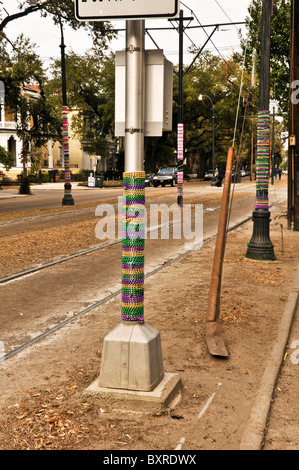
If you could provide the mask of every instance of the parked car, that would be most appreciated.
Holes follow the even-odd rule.
[[[205,180],[212,180],[213,178],[213,170],[208,170],[205,174]],[[216,179],[218,175],[218,171],[216,168],[215,173],[215,177]]]
[[[148,173],[150,174],[146,174],[145,179],[145,185],[150,187],[150,185],[151,187],[153,183],[153,179],[154,173]]]
[[[165,168],[161,168],[158,172],[153,178],[153,183],[154,187],[158,187],[160,184],[163,188],[166,184],[170,184],[171,186],[175,186],[177,182],[177,169],[173,167],[169,167]]]

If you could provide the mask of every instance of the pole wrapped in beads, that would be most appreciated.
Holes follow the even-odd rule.
[[[268,194],[269,186],[269,167],[270,145],[270,115],[269,111],[260,111],[258,114],[257,139],[257,147],[256,170],[256,209],[261,209],[268,210],[269,204]]]
[[[144,251],[145,229],[145,171],[123,173],[123,206],[122,239],[122,313],[121,318],[125,321],[135,321],[144,322]]]
[[[183,202],[183,172],[184,150],[184,124],[179,123],[178,126],[177,150],[177,166],[178,170],[177,177],[177,185],[178,205],[182,206]]]
[[[69,147],[69,135],[68,114],[68,108],[64,106],[62,111],[63,117],[63,147],[64,155],[65,177],[65,183],[71,183],[70,170]]]

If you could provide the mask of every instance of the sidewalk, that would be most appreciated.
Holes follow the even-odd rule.
[[[44,183],[40,185],[36,184],[30,186],[31,191],[34,195],[34,193],[40,191],[49,191],[53,190],[60,191],[64,192],[64,182],[58,182],[56,183]],[[89,191],[99,191],[103,189],[120,189],[120,186],[103,186],[103,188],[83,186],[80,185],[81,182],[71,182],[72,190]],[[19,189],[16,187],[12,189],[0,189],[0,200],[3,199],[19,197],[28,197],[28,195],[19,195]]]
[[[36,184],[30,186],[31,192],[34,193],[35,191],[52,190],[59,190],[63,191],[64,189],[64,182],[58,182],[56,183],[44,183],[40,185]],[[21,195],[19,194],[19,190],[18,188],[10,189],[3,189],[3,187],[1,191],[0,189],[0,199],[3,199],[19,197],[28,197],[28,195]],[[72,189],[79,190],[84,190],[99,189],[97,188],[89,188],[86,186],[79,186],[79,182],[73,182],[72,185]]]

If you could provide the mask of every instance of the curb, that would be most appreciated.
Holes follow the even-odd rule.
[[[278,335],[267,363],[249,418],[245,431],[243,434],[239,450],[261,450],[263,446],[267,420],[271,405],[274,390],[280,371],[282,362],[292,326],[297,307],[299,296],[299,268],[298,266],[289,295],[289,298],[278,328]]]

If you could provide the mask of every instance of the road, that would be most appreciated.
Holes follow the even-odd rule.
[[[9,351],[28,339],[28,335],[35,336],[55,324],[76,313],[119,289],[120,283],[121,249],[120,243],[106,248],[62,263],[6,283],[0,287],[1,291],[0,321],[1,327],[1,338]],[[189,249],[185,239],[175,240],[157,240],[149,238],[146,242],[146,251],[145,272],[148,273]],[[84,211],[76,211],[65,214],[57,214],[47,217],[20,220],[13,223],[1,225],[0,236],[19,233],[41,224],[59,225],[65,223],[65,217],[71,218],[94,217],[94,209]],[[244,183],[234,191],[246,194],[244,198],[234,203],[230,219],[231,226],[238,223],[246,217],[251,217],[255,196],[254,185]],[[205,240],[217,233],[219,212],[215,208],[205,210],[203,222],[203,239]],[[188,196],[196,195],[199,190],[208,194],[214,194],[220,189],[207,186],[194,185],[188,188]],[[164,196],[155,198],[156,203],[175,200],[175,190],[163,188]],[[286,187],[281,187],[272,198],[286,198]],[[110,190],[105,193],[111,195],[119,196],[119,190]],[[26,202],[19,201],[17,207],[27,207]],[[54,203],[54,198],[58,196],[51,193],[51,199],[48,204]],[[158,190],[150,188],[146,193],[151,194]],[[47,194],[42,197],[46,203]],[[92,197],[87,193],[86,199]]]
[[[26,195],[18,196],[17,190],[2,190],[0,196],[0,213],[8,213],[28,210],[32,210],[52,208],[61,207],[64,193],[62,184],[58,190],[56,186],[45,185],[45,188],[39,188],[35,186],[31,188],[32,194],[30,195]],[[76,205],[87,202],[98,201],[104,201],[108,199],[114,198],[121,194],[122,190],[121,188],[115,188],[91,189],[85,188],[79,189],[75,187],[72,192],[74,200]],[[6,198],[3,196],[13,196],[15,197]]]
[[[18,190],[4,190],[0,191],[0,214],[23,211],[53,208],[58,208],[62,206],[62,202],[64,191],[62,183],[36,185],[31,187],[32,195],[18,195]],[[72,190],[72,194],[75,202],[74,208],[82,203],[93,202],[97,202],[101,203],[118,197],[122,195],[122,187],[105,187],[101,189],[94,188],[81,187],[74,183]],[[196,193],[200,190],[203,194],[211,192],[210,182],[200,181],[185,183],[184,190],[188,193],[191,191]],[[161,187],[157,188],[146,188],[146,196],[154,196],[162,191]],[[176,195],[176,188],[165,187],[162,194],[169,194]],[[249,182],[249,178],[242,178],[242,184],[236,186],[244,187],[244,183],[250,187],[255,184]],[[219,194],[220,188],[214,188]]]

